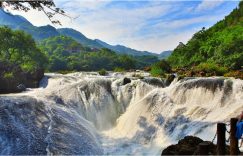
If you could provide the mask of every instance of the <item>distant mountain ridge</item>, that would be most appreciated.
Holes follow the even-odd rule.
[[[80,32],[71,28],[63,28],[57,29],[52,26],[49,25],[37,27],[31,24],[28,20],[23,17],[18,15],[14,15],[10,13],[6,12],[1,9],[0,10],[0,25],[4,25],[8,26],[13,29],[23,30],[31,35],[32,35],[35,40],[39,41],[52,37],[56,36],[63,35],[70,37],[71,37],[84,46],[88,46],[87,47],[100,49],[101,48],[107,48],[112,50],[119,54],[126,54],[136,56],[150,55],[159,57],[161,59],[166,58],[168,54],[164,55],[163,51],[161,54],[158,54],[146,51],[141,51],[137,50],[121,45],[116,45],[114,46],[107,43],[98,39],[93,40],[88,38]]]
[[[94,40],[103,46],[107,48],[122,54],[135,55],[140,55],[138,56],[147,55],[153,55],[157,56],[158,54],[153,53],[146,51],[140,51],[127,47],[126,47],[122,45],[115,45],[115,46],[107,44],[107,43],[98,39]]]
[[[174,51],[169,50],[167,51],[161,52],[158,56],[159,59],[165,59],[169,57],[172,53]]]
[[[62,29],[57,29],[57,31],[61,34],[66,36],[71,37],[77,41],[78,42],[86,46],[94,48],[104,48],[103,46],[94,40],[92,40],[88,38],[80,32],[71,28],[60,28]]]

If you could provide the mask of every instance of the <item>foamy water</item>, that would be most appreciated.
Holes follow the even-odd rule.
[[[187,135],[195,135],[200,137],[205,140],[212,140],[216,130],[216,122],[225,122],[239,114],[243,108],[243,81],[238,79],[210,78],[203,78],[185,79],[178,81],[175,80],[170,86],[166,87],[165,82],[156,78],[152,78],[146,73],[110,73],[109,76],[99,76],[96,72],[64,74],[47,74],[42,81],[40,88],[17,94],[0,95],[0,113],[1,117],[0,122],[0,154],[110,154],[114,155],[119,154],[147,155],[149,154],[160,155],[163,148],[177,141]],[[129,77],[132,83],[123,84],[124,77]],[[138,74],[145,79],[140,79],[133,76]]]

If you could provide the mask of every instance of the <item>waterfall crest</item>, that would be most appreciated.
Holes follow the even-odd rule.
[[[188,78],[173,82],[170,86],[166,87],[165,81],[149,77],[147,73],[141,73],[144,79],[133,77],[131,73],[122,74],[112,73],[108,76],[100,76],[94,72],[84,73],[62,74],[47,74],[42,81],[40,88],[17,94],[3,95],[0,96],[0,140],[1,144],[0,149],[0,154],[113,154],[160,154],[162,149],[168,145],[177,141],[187,135],[195,135],[201,137],[205,140],[211,140],[215,132],[215,124],[220,121],[225,122],[241,112],[243,107],[243,81],[238,79],[212,78]],[[124,77],[128,77],[132,82],[124,83]]]

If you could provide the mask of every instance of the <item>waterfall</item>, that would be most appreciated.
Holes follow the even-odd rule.
[[[108,76],[100,76],[94,72],[83,72],[64,75],[58,74],[46,74],[41,83],[41,87],[37,89],[29,89],[28,91],[16,94],[0,95],[0,154],[46,154],[50,155],[55,154],[138,154],[142,155],[151,154],[160,154],[163,148],[177,141],[187,135],[195,135],[207,140],[212,139],[216,130],[215,124],[218,122],[225,122],[241,112],[243,107],[243,81],[238,79],[214,77],[215,78],[187,78],[177,81],[173,81],[170,86],[166,86],[166,82],[160,79],[149,77],[148,73],[140,73],[144,79],[133,77],[133,73],[112,73]],[[125,83],[125,76],[131,80]]]

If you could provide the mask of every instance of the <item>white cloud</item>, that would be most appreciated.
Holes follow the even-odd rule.
[[[142,29],[146,26],[148,20],[153,18],[157,18],[167,13],[172,6],[162,5],[156,5],[152,3],[150,5],[145,7],[137,8],[131,10],[119,8],[96,9],[95,11],[91,12],[86,12],[81,14],[79,19],[75,20],[79,25],[79,30],[89,37],[95,39],[93,38],[98,38],[106,41],[113,44],[117,44],[128,38],[132,38],[136,37],[136,33]]]
[[[224,1],[225,0],[204,0],[197,6],[196,11],[203,11],[213,9],[218,6],[222,4]]]
[[[129,39],[124,41],[124,45],[126,42],[128,46],[133,47],[136,49],[141,50],[149,50],[153,49],[153,51],[159,53],[166,50],[173,50],[179,43],[180,42],[186,43],[192,36],[195,32],[196,31],[200,30],[198,28],[197,30],[185,31],[177,33],[170,33],[170,35],[167,35],[163,37],[158,36],[154,36],[149,38],[139,38]]]
[[[24,17],[29,21],[36,26],[40,26],[44,25],[51,24],[51,23],[44,13],[41,11],[31,10],[27,12],[21,11],[11,10],[11,13],[20,15]]]
[[[115,2],[114,1],[108,0],[61,0],[55,0],[57,6],[64,9],[69,16],[80,17],[74,20],[61,16],[57,16],[63,25],[63,27],[70,27],[78,30],[89,38],[94,39],[98,38],[110,44],[122,44],[138,50],[144,50],[156,52],[160,52],[164,50],[172,50],[177,46],[179,42],[186,42],[197,30],[203,26],[208,26],[209,23],[213,23],[224,17],[224,14],[201,14],[190,16],[192,10],[200,10],[214,8],[222,3],[222,1],[203,1],[198,5],[182,5],[182,9],[179,5],[183,2],[173,1],[174,2],[162,1],[155,0],[146,2],[146,5],[135,5],[140,2],[132,0],[129,0],[129,2],[119,1],[124,4],[109,5]],[[41,12],[31,10],[29,13],[12,11],[25,17],[35,25],[39,26],[42,25],[51,24],[47,17]],[[136,6],[127,6],[130,2]]]

